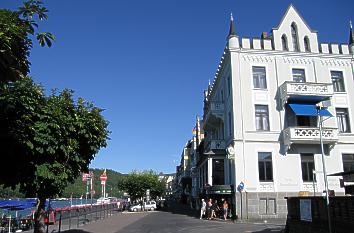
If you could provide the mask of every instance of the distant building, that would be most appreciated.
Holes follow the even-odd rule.
[[[287,211],[285,197],[301,195],[322,195],[324,184],[319,123],[321,118],[323,123],[321,131],[327,174],[339,172],[349,166],[354,167],[354,93],[353,62],[354,46],[353,33],[351,28],[349,44],[318,43],[317,32],[310,27],[294,7],[290,5],[278,26],[272,29],[270,34],[262,33],[260,38],[242,38],[237,35],[232,17],[226,46],[214,79],[205,92],[203,121],[204,139],[197,147],[195,161],[189,168],[196,174],[196,181],[191,183],[197,186],[195,197],[202,196],[228,200],[239,218],[286,217]],[[345,195],[345,190],[340,184],[338,177],[328,176],[328,187],[338,195]],[[181,171],[186,175],[187,164],[183,163]],[[322,110],[318,111],[318,106],[322,106]]]
[[[165,174],[161,173],[158,175],[158,179],[161,181],[164,181],[166,183],[166,187],[164,195],[165,197],[169,196],[173,194],[173,183],[175,179],[175,175],[174,173],[170,174]]]

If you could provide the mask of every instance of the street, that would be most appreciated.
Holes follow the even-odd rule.
[[[242,233],[246,232],[261,233],[280,232],[284,227],[284,221],[278,220],[268,221],[268,224],[261,221],[244,222],[238,221],[234,223],[229,220],[200,220],[197,216],[196,211],[190,209],[186,206],[178,204],[174,204],[168,208],[160,211],[146,212],[128,212],[120,213],[109,218],[82,226],[78,229],[65,231],[67,233],[126,233],[130,232],[139,233],[166,233],[183,232],[200,233],[205,232]]]

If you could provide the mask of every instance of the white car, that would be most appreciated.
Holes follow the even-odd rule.
[[[147,201],[149,202],[144,202],[143,209],[145,208],[145,210],[149,210],[154,211],[156,208],[156,202],[154,201]],[[130,207],[130,211],[137,212],[137,211],[141,211],[142,209],[141,205],[139,204],[135,205],[134,205]]]
[[[102,197],[98,199],[97,200],[97,204],[106,204],[115,203],[117,202],[117,198],[113,197],[108,197],[104,198]]]

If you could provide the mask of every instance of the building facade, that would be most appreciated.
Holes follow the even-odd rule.
[[[354,164],[354,93],[353,60],[354,47],[352,29],[349,44],[333,44],[320,43],[317,38],[317,32],[311,29],[295,8],[290,5],[278,26],[272,29],[270,35],[263,33],[260,38],[242,38],[237,35],[232,17],[227,44],[213,81],[205,92],[203,126],[205,137],[196,163],[199,195],[220,195],[229,200],[239,218],[257,218],[286,217],[287,211],[284,197],[302,195],[322,195],[325,188],[324,170],[327,174],[343,171],[345,164]],[[345,195],[345,189],[340,186],[339,177],[327,176],[328,189],[333,190],[336,195]],[[325,170],[322,161],[323,156],[325,161]]]

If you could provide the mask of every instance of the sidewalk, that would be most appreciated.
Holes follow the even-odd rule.
[[[73,229],[61,232],[68,233],[113,233],[117,232],[127,226],[150,214],[152,212],[140,212],[135,214],[131,213],[127,213],[123,212],[100,221],[94,222],[93,223],[81,226],[79,229]]]
[[[133,223],[150,214],[152,212],[140,212],[136,213],[132,212],[119,212],[119,213],[111,216],[107,218],[92,222],[88,222],[87,224],[80,225],[80,227],[78,228],[67,230],[61,230],[62,233],[114,233]],[[51,233],[58,232],[58,225],[50,226],[48,232]],[[29,233],[33,233],[33,229],[29,231],[23,231]]]

